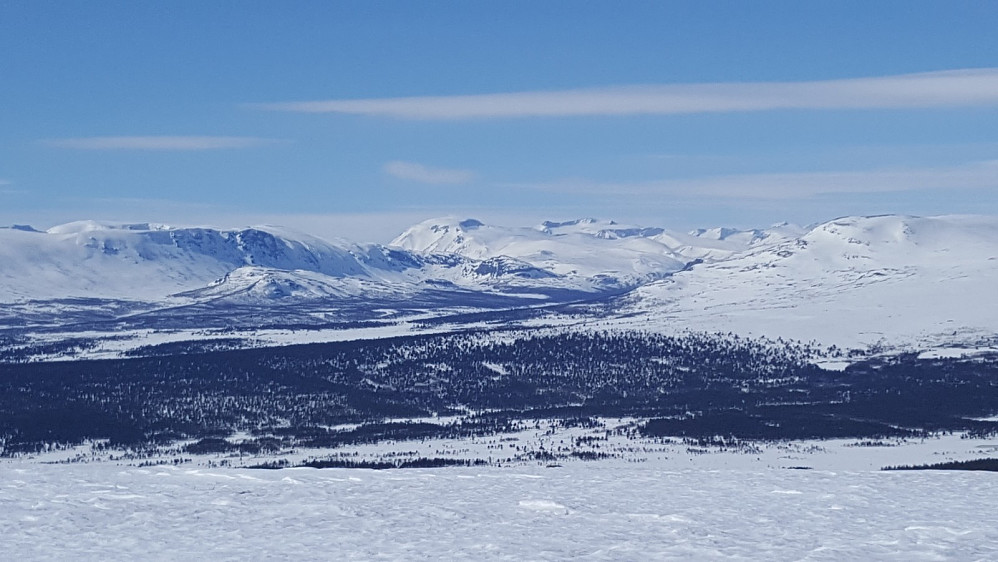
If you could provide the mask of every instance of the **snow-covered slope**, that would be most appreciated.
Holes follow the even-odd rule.
[[[0,230],[0,283],[3,301],[80,297],[148,300],[201,287],[244,265],[290,270],[301,269],[338,277],[363,275],[367,270],[357,247],[339,247],[302,235],[291,238],[267,229],[247,229],[235,231],[222,231],[205,228],[176,229],[161,225],[147,224],[114,225],[85,221],[55,227],[45,232],[18,230]]]
[[[694,259],[710,262],[726,259],[748,250],[769,247],[806,234],[807,229],[787,223],[780,223],[765,229],[757,229],[743,230],[721,227],[706,229],[698,229],[684,234],[665,232],[655,236],[656,240],[672,248],[678,253],[688,259]]]
[[[994,337],[998,331],[998,219],[981,217],[934,217],[881,216],[840,218],[814,227],[798,238],[790,238],[778,244],[750,250],[721,261],[698,264],[667,279],[644,285],[625,298],[624,316],[628,325],[649,327],[664,326],[810,340],[847,347],[887,344],[941,343],[947,341],[971,341],[977,337]]]
[[[742,230],[727,228],[697,229],[686,234],[657,227],[628,226],[609,220],[586,218],[561,222],[546,221],[532,228],[516,228],[487,225],[475,219],[460,220],[450,217],[426,220],[411,227],[393,241],[392,246],[419,252],[452,253],[477,259],[499,256],[510,256],[563,275],[615,277],[624,285],[663,276],[681,269],[692,260],[715,261],[752,248],[770,246],[803,234],[807,230],[785,223],[765,229]]]
[[[394,240],[390,245],[412,251],[435,253],[451,253],[475,259],[484,259],[507,256],[593,287],[627,288],[655,279],[661,278],[686,266],[689,261],[709,255],[713,249],[726,250],[744,247],[738,243],[717,244],[712,241],[697,246],[697,235],[673,235],[660,228],[632,227],[589,218],[563,222],[544,222],[533,228],[513,228],[487,225],[475,219],[440,218],[425,221],[410,228]]]
[[[87,221],[58,226],[43,232],[28,228],[0,229],[0,302],[70,298],[94,298],[157,301],[176,294],[189,298],[218,298],[240,294],[244,299],[307,298],[329,298],[411,291],[425,282],[448,283],[467,289],[487,291],[508,286],[530,286],[540,279],[559,287],[556,275],[511,258],[496,257],[485,260],[473,260],[456,256],[425,255],[378,245],[361,245],[345,242],[334,244],[306,235],[270,227],[226,231],[207,228],[176,228],[152,224],[118,225]]]

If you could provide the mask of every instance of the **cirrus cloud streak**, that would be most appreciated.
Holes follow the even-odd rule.
[[[5,179],[0,179],[0,195],[17,195],[25,192],[22,190],[12,188],[13,182]]]
[[[461,184],[470,182],[477,176],[469,170],[438,168],[430,167],[418,163],[402,161],[393,161],[385,164],[382,169],[386,174],[402,180],[434,185]]]
[[[998,189],[998,159],[947,167],[923,168],[904,168],[858,171],[834,171],[729,175],[690,179],[637,182],[598,182],[568,179],[552,182],[508,185],[514,187],[562,193],[617,196],[624,195],[644,196],[709,197],[740,199],[803,199],[826,194],[852,194],[886,192],[898,192],[929,189]]]
[[[797,82],[713,83],[629,86],[601,88],[471,95],[303,101],[249,105],[259,109],[311,113],[335,113],[413,119],[440,120],[617,115],[682,114],[761,111],[787,109],[863,109],[952,107],[998,105],[998,68],[980,68],[863,78]]]
[[[224,136],[97,136],[73,138],[51,139],[41,141],[44,145],[57,148],[84,150],[135,150],[158,151],[192,151],[253,148],[279,142],[274,139],[254,137]]]

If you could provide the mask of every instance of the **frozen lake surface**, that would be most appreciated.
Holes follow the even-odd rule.
[[[0,546],[7,560],[52,559],[390,559],[666,559],[965,560],[998,558],[998,488],[995,473],[936,471],[898,472],[765,469],[666,469],[653,463],[571,463],[560,467],[458,468],[377,471],[338,469],[265,470],[119,466],[109,462],[63,465],[10,462],[0,464]]]

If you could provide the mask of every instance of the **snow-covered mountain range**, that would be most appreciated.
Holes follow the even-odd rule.
[[[931,217],[883,216],[842,218],[805,228],[784,224],[756,230],[718,228],[679,232],[592,219],[542,223],[534,227],[502,227],[471,219],[448,218],[429,220],[407,229],[389,245],[332,242],[275,227],[241,229],[177,228],[155,224],[113,224],[83,221],[39,231],[27,226],[0,228],[0,326],[14,332],[59,325],[108,331],[137,323],[150,327],[251,326],[276,323],[303,324],[337,321],[402,321],[471,312],[538,310],[529,320],[535,325],[579,324],[672,331],[690,329],[799,339],[843,346],[866,346],[898,342],[925,347],[944,341],[965,344],[994,339],[998,329],[998,300],[993,298],[998,277],[998,218],[965,216]],[[596,302],[589,308],[576,304],[570,312],[543,306]]]
[[[111,224],[86,221],[53,227],[44,232],[25,227],[0,230],[0,286],[3,292],[0,302],[65,298],[91,298],[153,300],[187,297],[259,299],[340,297],[365,293],[381,286],[405,291],[422,282],[432,281],[487,290],[500,282],[515,285],[517,281],[547,275],[515,260],[468,260],[457,256],[421,254],[380,245],[331,242],[271,226],[228,231],[205,228],[176,228],[153,224]]]
[[[649,283],[627,295],[622,314],[641,319],[637,324],[653,325],[674,321],[693,329],[822,341],[850,347],[907,344],[916,347],[933,347],[948,341],[958,345],[995,339],[998,328],[998,219],[981,217],[915,217],[881,216],[843,218],[817,225],[800,236],[741,252],[723,261],[697,265],[664,280]]]
[[[563,222],[546,221],[533,228],[512,228],[486,225],[476,220],[439,219],[429,220],[411,227],[393,241],[390,245],[414,251],[453,253],[474,259],[484,259],[507,255],[561,276],[584,279],[606,287],[629,288],[679,271],[695,260],[717,261],[754,247],[770,245],[802,233],[801,229],[787,225],[778,225],[766,230],[709,229],[686,233],[672,232],[665,229],[621,225],[615,222],[588,218]]]

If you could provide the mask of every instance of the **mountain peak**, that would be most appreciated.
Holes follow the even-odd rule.
[[[602,220],[591,217],[585,217],[572,220],[564,221],[543,221],[537,228],[537,230],[544,231],[561,228],[576,226],[584,226],[597,224],[601,223],[610,226],[618,224],[612,220]]]
[[[168,225],[157,223],[123,223],[88,220],[81,220],[54,226],[44,231],[50,234],[81,234],[90,232],[107,231],[133,231],[137,232],[150,231],[163,231],[174,230],[174,228]]]
[[[707,229],[702,228],[693,230],[689,234],[697,237],[718,240],[724,240],[736,234],[744,232],[738,229],[726,227],[715,227]]]
[[[39,233],[44,232],[39,230],[29,225],[19,224],[14,224],[9,226],[0,227],[0,229],[14,230],[26,232],[30,232]]]
[[[477,219],[470,218],[462,221],[457,225],[462,228],[468,230],[472,230],[486,225]]]

